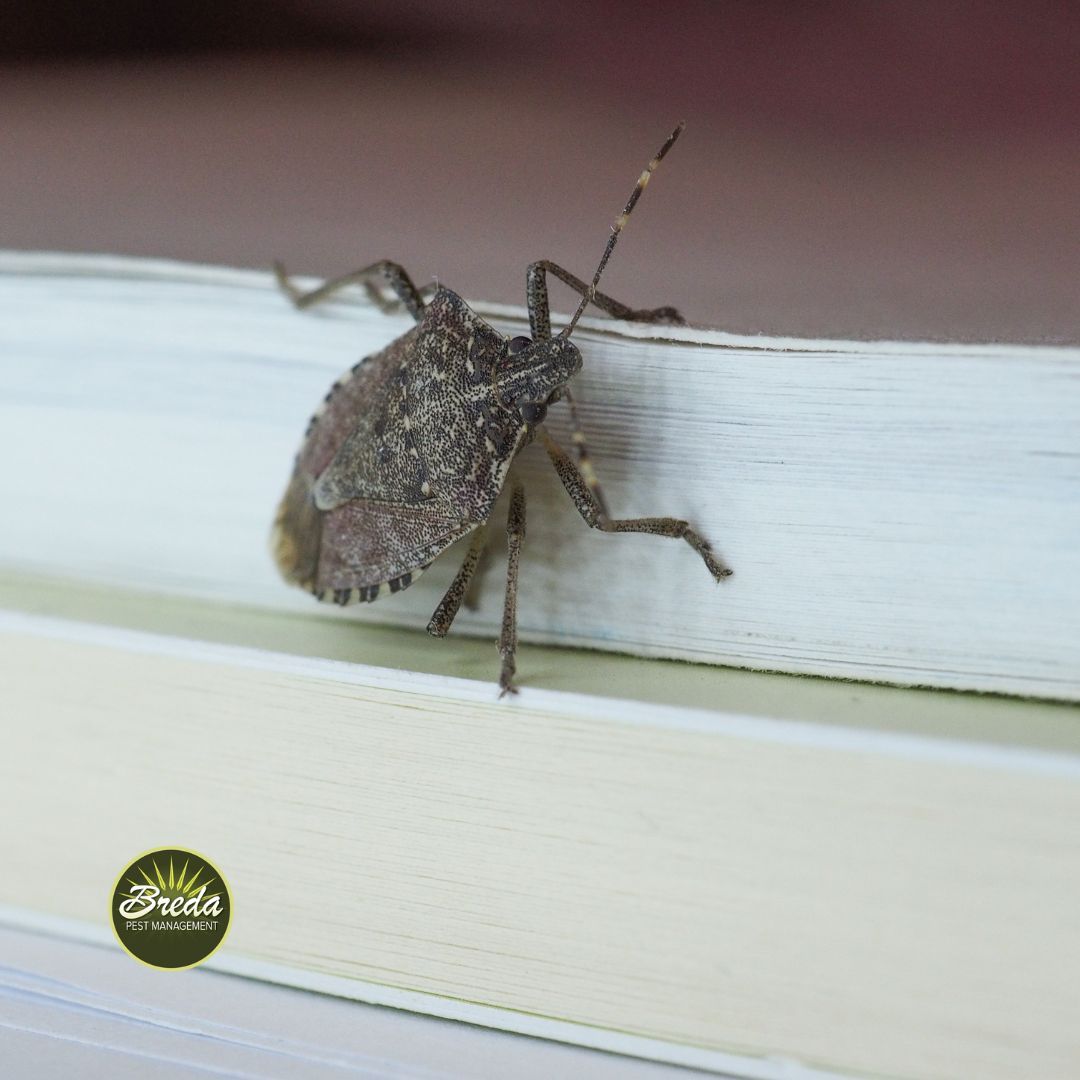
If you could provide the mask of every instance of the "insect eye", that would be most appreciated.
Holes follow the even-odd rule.
[[[547,410],[546,404],[529,402],[525,402],[518,405],[520,416],[528,424],[536,424],[542,422],[546,416]]]
[[[523,351],[533,344],[532,340],[526,336],[517,336],[509,341],[508,348],[509,355],[515,355]]]

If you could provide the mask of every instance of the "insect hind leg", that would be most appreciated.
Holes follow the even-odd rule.
[[[425,286],[424,290],[418,290],[407,273],[398,263],[384,260],[327,281],[305,294],[288,277],[283,263],[277,261],[272,265],[278,286],[298,309],[306,309],[326,300],[344,288],[354,284],[363,286],[370,299],[385,311],[395,310],[399,304],[403,305],[418,323],[422,317],[425,307],[423,294],[435,292],[434,284]],[[380,279],[389,286],[398,300],[388,301],[376,284]]]

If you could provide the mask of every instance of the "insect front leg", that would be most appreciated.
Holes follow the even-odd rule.
[[[624,532],[643,533],[683,539],[701,556],[711,574],[718,581],[731,575],[732,571],[715,556],[708,541],[698,533],[684,520],[668,517],[657,517],[626,519],[611,519],[604,512],[581,473],[568,455],[550,436],[545,430],[541,429],[545,447],[560,479],[582,517],[590,527],[606,532]]]
[[[516,670],[517,627],[516,623],[518,575],[521,548],[525,533],[525,493],[522,485],[516,484],[513,491],[507,524],[508,546],[508,559],[505,600],[501,631],[498,647],[502,662],[499,682],[500,688],[500,697],[509,692],[517,693],[512,681]]]
[[[527,269],[526,294],[532,336],[535,341],[546,340],[551,337],[550,312],[546,275],[550,273],[580,295],[585,296],[590,286],[553,262],[542,260],[530,264]],[[593,304],[614,318],[633,321],[673,324],[683,324],[685,320],[676,308],[664,307],[653,309],[635,309],[612,298],[604,293],[596,292],[592,300]]]
[[[326,282],[305,294],[292,283],[280,261],[275,261],[273,268],[279,286],[298,309],[306,309],[329,298],[342,289],[353,284],[363,285],[370,299],[385,311],[395,309],[397,302],[387,301],[375,283],[380,279],[388,284],[400,302],[419,323],[425,307],[422,291],[417,289],[405,270],[397,263],[383,260]],[[434,292],[434,284],[425,287],[424,292]]]
[[[473,533],[467,553],[457,574],[436,609],[427,627],[428,634],[438,637],[446,636],[468,592],[470,584],[486,546],[486,527],[482,524]]]

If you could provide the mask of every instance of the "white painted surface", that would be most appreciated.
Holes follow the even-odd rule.
[[[1080,699],[1080,349],[747,339],[710,331],[655,330],[591,320],[576,335],[587,360],[579,391],[599,473],[614,513],[685,515],[710,537],[736,576],[717,586],[685,544],[651,537],[597,535],[581,523],[538,447],[521,462],[531,499],[519,608],[522,638],[769,669]],[[267,530],[307,418],[335,376],[406,329],[408,319],[384,316],[359,301],[302,315],[283,302],[266,275],[156,263],[8,253],[0,261],[0,495],[5,508],[0,561],[15,567],[302,610],[314,602],[279,583],[267,551]],[[452,552],[406,593],[341,615],[423,626],[456,565]],[[499,561],[489,575],[482,610],[459,618],[461,630],[493,634],[501,602]],[[512,313],[500,308],[492,321],[509,327]]]

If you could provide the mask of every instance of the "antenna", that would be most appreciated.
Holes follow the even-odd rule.
[[[612,232],[593,278],[569,324],[558,336],[565,338],[569,337],[585,309],[594,299],[598,283],[617,242],[618,238],[637,202],[646,187],[653,172],[686,128],[683,120],[671,134],[640,176],[631,195],[624,208],[612,227]]]

